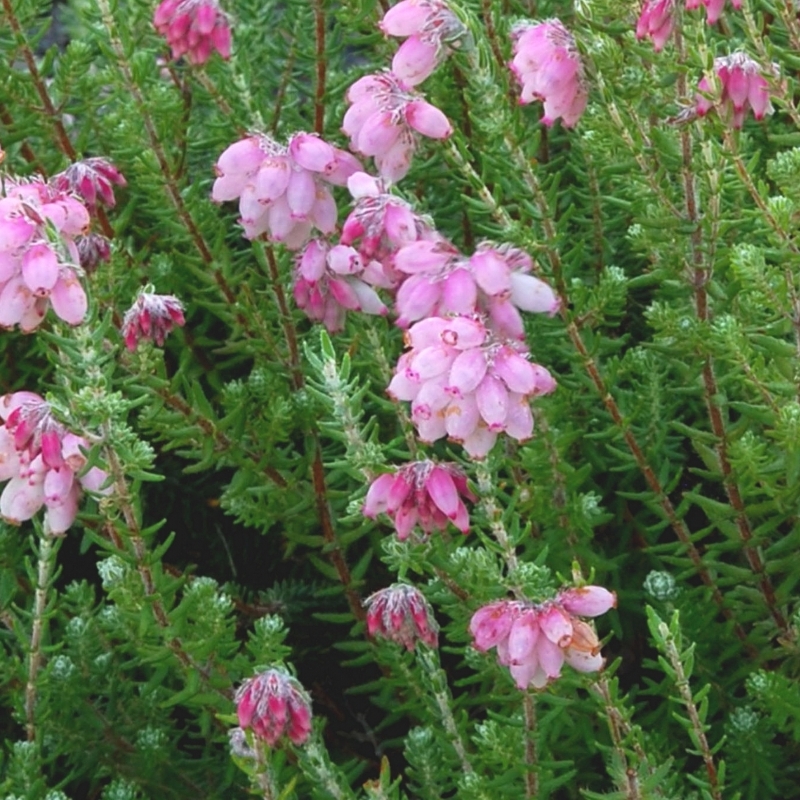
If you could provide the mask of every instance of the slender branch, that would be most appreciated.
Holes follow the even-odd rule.
[[[28,675],[25,692],[26,733],[28,742],[36,739],[36,728],[35,711],[37,695],[37,678],[42,662],[41,647],[47,624],[46,616],[48,591],[53,574],[57,552],[62,538],[43,532],[39,542],[37,581],[34,597],[28,666]]]

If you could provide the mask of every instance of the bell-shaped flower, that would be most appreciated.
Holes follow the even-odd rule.
[[[114,185],[125,187],[127,183],[124,177],[112,162],[104,158],[94,157],[75,162],[65,170],[51,178],[51,184],[60,192],[67,193],[72,192],[81,199],[90,212],[94,212],[98,203],[101,202],[110,208],[115,206]]]
[[[645,0],[637,22],[636,33],[637,40],[649,37],[653,41],[654,51],[660,52],[672,34],[676,21],[676,6],[677,0]]]
[[[157,31],[164,36],[171,49],[173,59],[178,59],[185,55],[190,64],[201,65],[206,63],[214,51],[218,52],[223,59],[228,60],[231,52],[231,31],[229,17],[222,10],[217,0],[162,0],[154,12],[153,23]]]
[[[132,306],[124,315],[121,332],[127,348],[133,352],[142,340],[162,346],[166,337],[175,326],[181,327],[185,324],[184,307],[177,297],[170,295],[161,295],[145,290],[140,293]]]

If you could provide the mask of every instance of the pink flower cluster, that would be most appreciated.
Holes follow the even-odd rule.
[[[96,157],[76,162],[62,172],[56,175],[51,179],[51,183],[58,192],[76,194],[90,211],[94,212],[99,199],[110,208],[114,207],[115,201],[113,185],[123,187],[127,185],[125,178],[111,162],[104,158]]]
[[[638,39],[651,38],[656,52],[660,52],[668,41],[674,29],[676,20],[676,0],[645,0],[643,7],[637,22],[636,35]]]
[[[566,128],[574,126],[586,108],[588,97],[583,68],[574,38],[558,19],[551,19],[537,24],[525,23],[513,28],[514,56],[510,66],[522,88],[520,103],[526,104],[536,100],[544,101],[544,115],[541,122],[550,127],[559,117]]]
[[[87,312],[87,298],[79,279],[80,257],[74,238],[88,229],[90,218],[86,207],[74,197],[67,195],[40,181],[23,182],[6,179],[6,195],[0,198],[0,327],[11,328],[18,324],[24,332],[31,332],[40,324],[51,305],[59,318],[72,325],[81,324]]]
[[[334,231],[337,219],[337,207],[327,184],[345,185],[349,177],[362,167],[357,159],[348,153],[332,146],[314,134],[296,133],[285,148],[266,135],[254,134],[228,147],[221,155],[215,167],[217,177],[212,190],[212,199],[217,202],[239,199],[240,221],[249,240],[267,232],[272,241],[283,243],[289,249],[300,249],[315,228],[326,235]]]
[[[217,0],[163,0],[156,9],[153,20],[154,28],[166,38],[174,59],[178,59],[185,55],[191,64],[201,65],[207,62],[213,52],[218,52],[225,61],[230,57],[231,47],[231,32],[229,19],[221,9]]]
[[[417,641],[421,641],[430,647],[438,647],[438,628],[429,604],[420,591],[409,584],[395,584],[370,595],[364,602],[367,612],[367,625],[369,636],[386,639],[402,645],[410,651],[414,650]]]
[[[296,263],[293,292],[296,303],[313,320],[322,322],[331,333],[343,330],[347,310],[359,311],[369,314],[386,315],[388,310],[373,287],[390,285],[383,273],[383,266],[375,260],[365,264],[359,252],[352,247],[342,244],[331,246],[319,239],[314,239],[307,244]]]
[[[447,44],[456,45],[466,32],[464,26],[442,0],[402,0],[386,12],[379,26],[387,36],[407,37],[394,56],[391,69],[394,75],[409,86],[416,86],[430,76],[446,52]]]
[[[770,99],[768,82],[764,73],[769,74],[773,78],[777,76],[777,68],[773,65],[766,70],[742,51],[731,54],[714,60],[714,70],[719,86],[719,92],[705,76],[697,86],[701,92],[718,95],[714,100],[698,93],[696,97],[696,113],[700,116],[704,116],[712,109],[716,109],[721,118],[735,128],[741,128],[748,109],[752,109],[755,119],[760,120],[773,111]]]
[[[242,729],[251,729],[256,737],[263,740],[272,748],[285,735],[294,745],[302,745],[308,738],[311,731],[311,714],[310,699],[298,681],[283,670],[272,668],[247,680],[240,686],[235,695],[239,723]]]
[[[147,341],[162,346],[166,337],[175,326],[182,327],[185,323],[183,304],[173,295],[160,295],[147,291],[142,291],[132,306],[124,315],[121,331],[127,348],[131,351],[135,350],[140,341]]]
[[[556,385],[547,369],[528,360],[528,351],[520,342],[502,338],[488,328],[480,316],[451,318],[431,317],[412,326],[405,335],[412,350],[401,356],[388,390],[393,399],[411,401],[412,418],[422,441],[431,442],[446,436],[462,444],[472,458],[485,458],[501,431],[519,441],[527,440],[533,432],[533,419],[529,403],[531,397],[552,392]]]
[[[422,460],[405,465],[396,472],[380,476],[370,485],[362,511],[367,517],[374,518],[380,513],[387,513],[393,520],[400,541],[408,538],[415,525],[419,525],[427,535],[436,530],[445,530],[450,521],[464,534],[469,531],[469,516],[464,500],[475,502],[476,498],[468,488],[466,477],[457,466],[450,464],[440,464],[430,460]]]
[[[707,10],[707,24],[715,24],[718,20],[724,8],[726,0],[686,0],[685,9],[692,10],[699,8],[702,4]],[[730,0],[733,7],[738,10],[742,8],[742,0]]]
[[[400,327],[406,327],[413,322],[434,315],[485,313],[498,333],[516,339],[524,339],[524,324],[518,310],[554,314],[561,307],[558,298],[548,285],[530,274],[533,264],[529,256],[517,248],[506,245],[495,246],[483,242],[472,256],[464,257],[451,244],[440,238],[430,237],[407,244],[398,250],[393,260],[394,269],[407,276],[398,290],[396,301],[399,317],[397,323]]]
[[[350,106],[344,117],[342,129],[350,138],[350,149],[366,156],[372,156],[381,176],[392,182],[398,181],[407,174],[417,143],[417,133],[435,139],[446,139],[454,132],[447,117],[437,108],[429,103],[390,71],[365,76],[354,83],[348,90],[346,98]]]
[[[5,422],[0,428],[0,481],[8,481],[0,497],[0,514],[7,522],[18,524],[33,517],[42,506],[46,506],[45,517],[46,527],[52,534],[62,534],[74,523],[82,488],[99,493],[107,478],[107,474],[95,466],[79,477],[87,462],[83,451],[90,449],[85,439],[70,432],[54,418],[50,405],[36,394],[29,392],[17,392],[0,397],[0,417]]]
[[[531,686],[540,689],[559,677],[565,662],[580,672],[596,672],[604,665],[597,636],[593,628],[576,616],[595,617],[616,606],[616,594],[598,586],[585,586],[561,591],[554,600],[539,604],[508,600],[497,601],[481,608],[472,616],[470,626],[474,647],[482,652],[496,646],[498,662],[508,668],[518,687],[524,689]]]

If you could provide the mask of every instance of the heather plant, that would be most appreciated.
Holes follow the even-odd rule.
[[[482,0],[251,2],[247,0],[0,0],[0,800],[262,798],[711,800],[798,797],[800,566],[800,241],[800,121],[794,75],[800,20],[791,2],[661,2]]]

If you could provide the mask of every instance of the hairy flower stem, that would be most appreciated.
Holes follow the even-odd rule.
[[[660,627],[664,636],[665,653],[675,673],[675,684],[688,715],[698,748],[703,759],[708,778],[711,797],[715,800],[722,800],[722,796],[718,773],[698,710],[693,698],[691,690],[675,640],[666,624],[662,623]]]
[[[539,787],[538,773],[537,769],[538,761],[537,745],[535,736],[536,732],[536,713],[535,696],[529,692],[524,693],[523,708],[525,723],[525,758],[527,769],[525,775],[525,800],[534,800],[538,797]]]
[[[323,537],[326,544],[326,554],[337,573],[351,611],[355,619],[362,622],[366,620],[366,613],[359,593],[353,586],[352,577],[336,534],[329,502],[322,451],[318,430],[313,426],[309,432],[312,441],[313,453],[311,469],[317,511]],[[304,388],[305,380],[302,369],[296,331],[281,279],[280,272],[272,248],[266,245],[265,250],[273,290],[280,313],[284,335],[290,358],[291,377],[295,392]]]
[[[703,359],[702,375],[704,390],[704,400],[709,417],[711,427],[716,439],[716,451],[722,473],[723,485],[729,502],[735,513],[737,527],[745,556],[758,582],[759,587],[772,616],[782,633],[787,633],[787,621],[778,608],[774,588],[759,553],[752,545],[753,536],[752,528],[728,454],[728,434],[718,399],[720,395],[716,375],[714,360],[709,353]],[[690,127],[684,126],[680,132],[685,219],[693,226],[690,240],[691,260],[691,283],[694,293],[696,314],[704,330],[709,328],[711,317],[706,287],[712,276],[713,262],[705,259],[703,252],[703,230],[700,213],[693,161],[694,146]],[[687,92],[686,74],[682,70],[678,77],[677,89],[680,97],[685,97]],[[682,35],[676,31],[676,44],[681,62],[685,61]]]
[[[448,689],[447,678],[439,663],[438,650],[431,648],[419,648],[417,656],[417,660],[425,672],[439,712],[441,721],[458,758],[464,773],[472,773],[474,770],[468,758],[465,745],[452,712],[453,699]]]
[[[566,326],[568,335],[611,418],[620,431],[639,469],[661,508],[670,526],[685,549],[697,572],[725,619],[731,623],[738,638],[743,642],[748,653],[753,659],[760,655],[753,646],[747,643],[747,635],[730,608],[726,607],[720,590],[691,538],[689,530],[677,512],[624,417],[584,342],[578,327],[568,312],[569,300],[556,242],[556,232],[550,216],[547,201],[535,175],[514,143],[507,139],[506,144],[532,194],[539,209],[546,242],[546,250],[557,291],[561,300],[561,316]],[[451,140],[449,146],[449,153],[469,182],[473,184],[498,223],[513,234],[520,227],[497,202],[478,174]]]
[[[48,591],[55,567],[57,553],[63,538],[44,533],[40,536],[39,545],[37,579],[32,616],[32,625],[28,658],[28,675],[25,692],[26,734],[28,742],[33,742],[36,737],[35,709],[37,696],[37,678],[42,662],[41,647],[47,624],[46,616]]]

